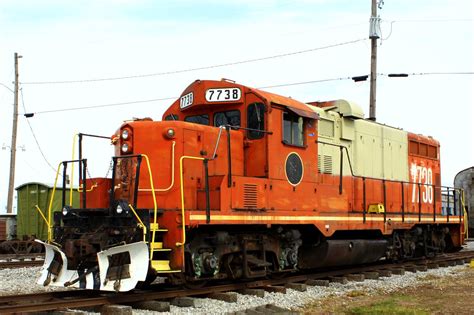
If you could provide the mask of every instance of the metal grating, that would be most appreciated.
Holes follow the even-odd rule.
[[[327,174],[332,174],[333,172],[333,163],[332,156],[326,155],[323,156],[324,164],[324,173]]]
[[[257,208],[257,185],[255,184],[245,184],[243,185],[244,195],[244,207],[247,208]]]
[[[318,173],[322,173],[322,168],[321,159],[321,155],[318,155],[318,162],[317,160],[318,166]]]

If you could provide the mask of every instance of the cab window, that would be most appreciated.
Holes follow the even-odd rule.
[[[165,118],[166,121],[171,121],[175,120],[174,121],[178,120],[178,116],[174,114],[169,114],[171,115],[167,115]]]
[[[201,115],[197,115],[189,116],[185,117],[184,121],[198,124],[205,125],[209,125],[209,115],[207,114],[203,114]]]
[[[239,126],[241,125],[241,120],[240,111],[238,110],[231,110],[229,111],[222,112],[216,113],[214,115],[214,126],[215,126],[219,127],[224,125]]]
[[[304,132],[303,123],[303,117],[302,117],[290,112],[283,112],[283,143],[291,145],[300,146],[304,146],[303,137]]]
[[[264,136],[264,132],[258,131],[259,130],[264,130],[264,114],[265,108],[264,104],[260,103],[251,103],[247,108],[247,128],[252,129],[247,131],[247,137],[250,139],[259,139]]]

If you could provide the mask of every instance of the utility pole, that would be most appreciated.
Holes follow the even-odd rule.
[[[380,9],[383,2],[383,0],[378,0],[381,2],[377,3],[377,0],[372,0],[369,37],[371,40],[371,60],[370,83],[370,98],[369,105],[370,103],[369,115],[369,119],[375,121],[376,119],[376,89],[377,67],[377,39],[380,38],[380,19],[377,15],[377,5]]]
[[[18,123],[18,98],[19,84],[18,77],[19,79],[18,66],[18,59],[23,57],[18,55],[18,53],[14,53],[15,76],[14,87],[14,103],[13,116],[12,135],[11,148],[10,167],[9,184],[7,206],[7,213],[13,213],[13,202],[14,184],[15,172],[16,150],[17,127]]]

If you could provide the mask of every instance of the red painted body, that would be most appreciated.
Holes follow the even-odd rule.
[[[206,225],[255,225],[264,228],[274,225],[312,225],[326,237],[331,237],[335,232],[361,230],[379,231],[383,235],[390,235],[395,230],[406,230],[421,224],[443,224],[449,228],[456,246],[460,246],[463,241],[463,216],[449,217],[441,215],[441,190],[431,185],[440,186],[439,142],[431,138],[412,134],[408,134],[410,182],[406,183],[350,176],[342,176],[342,191],[340,191],[340,176],[318,173],[317,115],[305,104],[291,99],[226,81],[195,81],[182,94],[190,105],[183,106],[183,100],[176,100],[163,115],[163,121],[131,121],[124,123],[114,136],[117,156],[131,154],[144,154],[149,158],[158,209],[164,210],[158,218],[159,226],[169,230],[164,237],[164,247],[172,249],[170,260],[171,268],[181,270],[183,266],[183,247],[175,244],[182,242],[181,185],[184,191],[184,215],[186,233]],[[240,111],[240,127],[247,128],[247,110],[253,103],[261,103],[264,107],[264,136],[254,140],[245,129],[230,130],[231,181],[229,186],[228,134],[223,130],[218,141],[220,129],[213,124],[217,113],[233,110]],[[295,114],[304,118],[304,144],[300,146],[283,143],[283,112]],[[154,209],[149,173],[145,162],[141,165],[137,209]],[[290,153],[296,153],[301,158],[303,165],[303,174],[300,184],[290,184],[285,170],[286,160]],[[242,96],[238,100],[209,102],[205,99],[206,91],[215,88],[239,88]],[[201,160],[183,159],[183,182],[180,181],[180,159],[183,155],[209,159],[210,223],[206,222],[206,189],[204,168]],[[88,194],[88,202],[95,206],[105,206],[104,190],[99,187],[96,198],[93,192]],[[130,199],[134,186],[118,187],[115,182],[115,198]],[[209,126],[184,121],[186,117],[204,114],[209,116]],[[367,213],[370,204],[385,204],[385,213]],[[129,130],[129,140],[119,139],[123,129]],[[129,151],[125,154],[120,151],[125,142],[129,145]],[[166,135],[169,129],[173,129],[173,136]],[[176,120],[167,120],[173,115]],[[218,142],[214,160],[213,154]]]

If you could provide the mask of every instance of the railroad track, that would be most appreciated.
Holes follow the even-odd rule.
[[[425,271],[431,268],[444,267],[468,263],[474,256],[474,251],[464,251],[456,253],[443,255],[430,259],[420,259],[396,264],[392,263],[381,263],[355,267],[343,268],[289,276],[281,279],[264,279],[246,282],[219,284],[197,289],[185,289],[181,288],[171,289],[157,286],[149,290],[136,290],[124,293],[116,293],[85,290],[75,290],[4,296],[0,296],[0,313],[38,312],[69,308],[79,308],[118,304],[130,304],[152,300],[167,300],[179,297],[200,297],[218,293],[238,291],[261,288],[272,291],[289,283],[294,284],[310,283],[319,280],[327,279],[336,280],[344,279],[349,275],[371,274],[378,273],[383,274],[392,271],[405,269],[409,271]]]
[[[0,269],[13,268],[18,268],[36,266],[41,266],[44,261],[44,254],[40,254],[36,253],[37,254],[10,254],[0,255]]]

